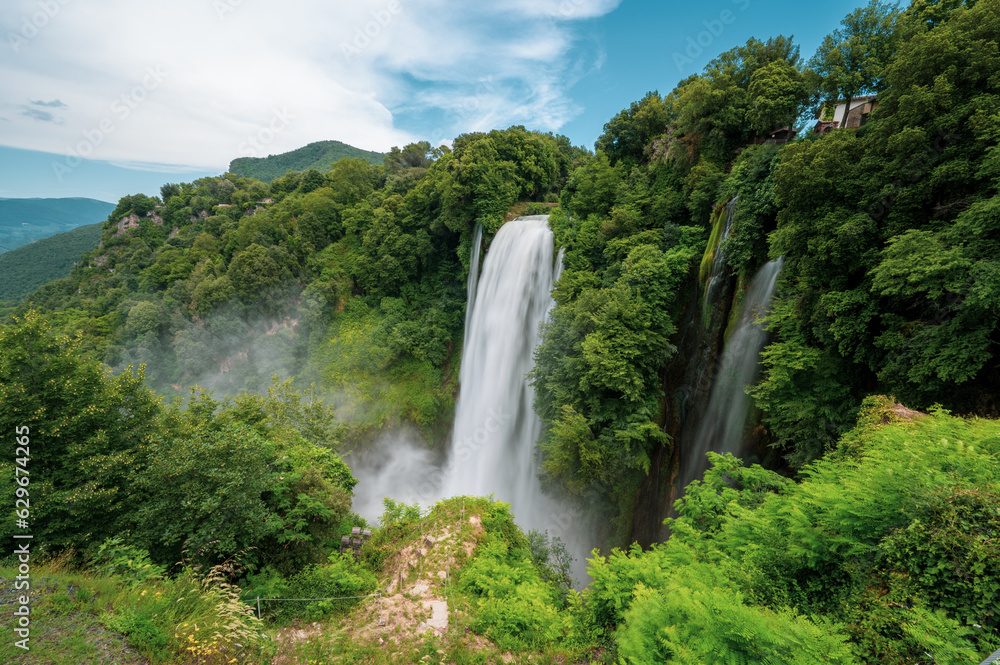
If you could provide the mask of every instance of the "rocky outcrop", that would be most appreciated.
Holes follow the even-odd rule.
[[[140,218],[135,214],[133,213],[124,217],[123,217],[117,222],[115,235],[119,235],[124,233],[128,230],[140,227],[139,226]]]

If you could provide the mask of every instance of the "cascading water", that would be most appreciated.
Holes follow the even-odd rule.
[[[706,286],[704,300],[706,310],[718,299],[718,292],[724,280],[726,263],[725,242],[729,236],[733,225],[738,197],[733,197],[726,205],[726,215],[722,232],[716,247],[711,270]]]
[[[562,270],[562,252],[553,260],[554,237],[547,224],[547,216],[526,216],[503,225],[495,237],[485,260],[466,330],[460,374],[460,390],[447,468],[441,490],[441,496],[493,494],[497,499],[510,503],[517,524],[527,531],[534,529],[560,539],[575,558],[572,574],[578,582],[587,579],[585,558],[595,544],[589,522],[581,512],[542,492],[534,450],[541,431],[541,421],[533,409],[534,391],[525,377],[534,366],[534,351],[539,341],[539,326],[548,316],[554,304],[550,293]]]
[[[383,495],[428,506],[438,499],[461,495],[483,496],[490,494],[509,504],[517,523],[525,532],[534,529],[560,539],[575,559],[571,574],[580,582],[587,580],[586,558],[595,543],[593,524],[581,511],[541,492],[535,449],[542,425],[533,408],[534,390],[525,377],[534,366],[534,351],[539,341],[539,326],[547,317],[554,304],[550,292],[561,271],[561,254],[553,260],[554,236],[547,224],[547,216],[528,216],[504,224],[494,238],[479,276],[478,265],[481,228],[476,230],[471,255],[465,337],[460,372],[460,389],[450,447],[444,466],[434,462],[427,450],[405,436],[387,437],[378,453],[360,461],[352,468],[360,481],[355,492],[354,509],[370,520],[378,519]]]
[[[545,500],[538,485],[534,449],[542,424],[533,409],[534,391],[524,378],[534,365],[533,352],[538,343],[539,324],[546,318],[553,304],[551,292],[556,273],[553,257],[553,235],[544,216],[524,217],[504,225],[494,239],[485,261],[466,331],[460,375],[461,392],[457,402],[448,473],[443,490],[445,496],[464,494],[484,495],[489,493],[512,504],[521,523]]]
[[[721,453],[728,452],[740,457],[743,451],[744,429],[749,415],[750,401],[744,390],[755,380],[762,350],[768,335],[760,319],[765,314],[784,260],[780,258],[763,266],[751,281],[745,296],[738,326],[726,344],[710,394],[709,401],[691,444],[685,447],[682,463],[682,488],[695,479],[701,478],[708,466],[706,453],[710,451]]]

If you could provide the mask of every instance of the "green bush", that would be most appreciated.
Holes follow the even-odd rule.
[[[154,563],[149,559],[149,554],[146,550],[130,545],[125,544],[121,537],[112,537],[105,540],[98,548],[92,559],[93,568],[103,574],[110,575],[116,575],[139,582],[165,577],[166,567]]]

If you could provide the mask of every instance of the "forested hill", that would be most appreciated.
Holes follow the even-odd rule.
[[[316,169],[324,173],[330,170],[333,164],[341,159],[362,159],[374,165],[380,165],[386,154],[362,150],[338,141],[315,142],[289,152],[265,157],[242,157],[234,159],[230,164],[228,171],[238,176],[252,178],[268,183],[290,171],[304,171]]]
[[[520,200],[555,199],[575,161],[586,153],[563,138],[514,129],[459,136],[451,150],[422,143],[395,150],[381,167],[359,159],[341,159],[328,171],[291,172],[268,183],[234,174],[163,186],[157,198],[139,194],[123,197],[105,223],[100,246],[83,257],[70,276],[41,288],[20,307],[55,313],[58,329],[67,334],[83,333],[83,351],[113,367],[143,364],[156,389],[172,394],[184,394],[195,383],[227,394],[265,389],[274,374],[316,382],[333,393],[343,415],[362,429],[385,427],[405,421],[427,431],[447,427],[454,400],[457,354],[462,338],[470,241],[477,219],[495,232],[509,208]]]
[[[93,199],[76,197],[72,198],[0,198],[0,252],[5,252],[43,238],[68,231],[81,226],[95,223],[104,219],[113,208],[114,204]]]
[[[359,449],[380,433],[416,432],[433,446],[446,442],[455,404],[472,237],[482,223],[484,252],[509,215],[557,207],[548,219],[565,262],[530,377],[543,427],[538,450],[547,488],[575,500],[605,525],[605,546],[631,544],[640,518],[676,506],[668,542],[593,558],[591,592],[571,594],[549,562],[549,543],[517,532],[504,504],[483,512],[482,525],[503,535],[478,540],[455,583],[465,628],[526,660],[542,651],[551,662],[976,663],[1000,645],[1000,552],[996,538],[1000,492],[997,427],[1000,395],[1000,0],[914,1],[904,9],[876,1],[852,12],[808,60],[787,36],[751,40],[720,55],[665,95],[653,91],[609,120],[592,154],[561,137],[515,128],[458,136],[451,149],[420,143],[393,149],[380,166],[355,158],[262,181],[231,173],[122,198],[103,226],[101,244],[65,277],[35,291],[0,330],[0,426],[27,425],[43,443],[32,462],[47,531],[35,537],[92,558],[119,547],[124,560],[176,563],[185,543],[211,564],[249,548],[253,572],[232,576],[254,593],[315,593],[319,598],[372,590],[376,573],[403,581],[409,570],[388,569],[387,537],[412,532],[420,511],[388,502],[382,535],[357,561],[335,555],[341,534],[359,522],[346,505],[355,482],[335,451]],[[682,421],[700,387],[685,363],[703,351],[708,365],[723,352],[753,274],[779,256],[785,258],[766,320],[771,337],[752,396],[751,435],[771,471],[717,456],[709,473],[673,504]],[[826,134],[810,131],[821,104],[877,94],[871,113]],[[119,370],[142,363],[158,393],[179,397],[195,382],[218,392],[165,404],[132,372],[105,373],[100,362]],[[788,144],[771,140],[774,129],[797,124],[801,131]],[[387,662],[392,652],[375,646],[363,662]],[[718,262],[718,285],[707,281]]]
[[[17,301],[49,282],[68,275],[83,253],[93,250],[100,241],[103,223],[98,223],[79,227],[69,231],[38,240],[0,255],[0,301]]]

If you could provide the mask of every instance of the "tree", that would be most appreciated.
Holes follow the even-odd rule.
[[[235,256],[230,264],[228,271],[229,280],[235,289],[238,296],[246,303],[252,302],[260,297],[263,290],[276,286],[281,281],[281,274],[279,266],[269,255],[267,249],[257,244],[252,244]]]
[[[27,427],[30,439],[27,452],[30,483],[31,527],[36,538],[54,551],[70,546],[80,550],[118,532],[123,526],[122,520],[134,510],[133,496],[137,471],[142,468],[161,408],[158,399],[143,386],[145,380],[142,370],[135,374],[128,371],[113,377],[97,363],[80,357],[80,339],[54,338],[47,322],[36,312],[32,312],[0,331],[0,430],[13,434],[16,427]],[[8,533],[14,520],[5,520],[2,533]],[[9,468],[3,475],[12,481],[14,474]]]
[[[792,127],[808,101],[808,91],[803,74],[786,60],[776,60],[754,71],[751,76],[748,88],[749,116],[750,125],[755,134],[762,135],[784,126]]]
[[[604,125],[604,131],[595,144],[595,149],[603,152],[609,156],[612,166],[622,159],[630,166],[649,158],[648,150],[654,138],[664,133],[672,117],[670,108],[657,91],[650,91],[640,100],[631,104],[629,108],[622,111]]]
[[[894,54],[897,40],[896,21],[899,11],[896,6],[880,0],[870,0],[869,4],[850,13],[841,22],[843,27],[826,36],[809,64],[820,78],[822,90],[829,98],[830,104],[841,98],[847,103],[840,127],[845,127],[852,100],[859,95],[878,93],[883,90],[885,71]]]

